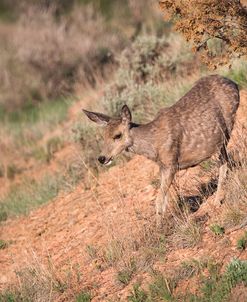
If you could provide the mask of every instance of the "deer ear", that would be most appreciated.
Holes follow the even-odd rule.
[[[86,115],[89,119],[98,124],[102,126],[106,126],[109,122],[110,121],[110,117],[104,114],[99,113],[95,112],[91,112],[83,109],[82,110]]]
[[[130,123],[132,119],[132,117],[129,107],[126,105],[125,104],[122,108],[121,113],[121,117],[123,122],[127,122]]]

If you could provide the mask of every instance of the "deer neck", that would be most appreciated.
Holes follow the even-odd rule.
[[[130,129],[130,133],[132,140],[132,144],[128,149],[130,152],[145,156],[146,157],[152,160],[155,160],[157,156],[157,153],[154,146],[153,128],[152,123],[146,124],[141,125],[132,123]]]

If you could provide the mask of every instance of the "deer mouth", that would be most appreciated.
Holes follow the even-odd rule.
[[[112,162],[112,158],[110,158],[106,161],[105,161],[104,165],[107,166],[109,166]]]

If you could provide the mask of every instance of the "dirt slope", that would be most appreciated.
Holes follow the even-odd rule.
[[[155,183],[158,173],[157,166],[143,157],[135,156],[130,162],[112,167],[93,182],[90,190],[85,190],[82,183],[72,193],[59,196],[48,204],[32,212],[26,217],[9,220],[1,225],[0,238],[11,243],[6,249],[0,249],[0,289],[4,289],[9,284],[18,280],[16,272],[31,265],[50,266],[59,278],[63,278],[76,267],[82,280],[58,295],[55,301],[72,301],[75,292],[83,288],[90,288],[94,296],[93,301],[108,301],[117,297],[122,301],[127,301],[127,295],[133,283],[137,280],[143,280],[147,278],[146,274],[137,274],[128,286],[124,287],[116,281],[116,269],[106,264],[104,259],[90,257],[88,248],[105,248],[116,239],[128,242],[128,240],[139,240],[144,228],[154,221],[154,202],[157,191]],[[157,261],[154,265],[162,271],[172,270],[183,261],[190,258],[198,258],[209,255],[227,263],[232,257],[247,259],[247,251],[239,252],[236,248],[236,240],[244,230],[239,230],[226,235],[222,238],[216,239],[209,229],[209,221],[216,216],[221,210],[212,206],[213,195],[202,204],[200,210],[195,214],[199,217],[205,217],[201,244],[192,247],[175,249],[172,245],[164,257],[163,261]],[[186,195],[198,195],[198,187],[208,178],[201,166],[180,173],[179,183],[180,193]],[[247,93],[242,91],[242,101],[243,105],[238,117],[242,124],[246,123],[247,109]],[[239,140],[235,134],[235,144],[233,138],[232,149]],[[185,289],[192,284],[185,283],[180,286]],[[242,136],[245,130],[241,129]]]
[[[7,250],[1,250],[0,258],[1,264],[1,285],[3,286],[14,278],[14,272],[30,263],[30,258],[34,254],[42,261],[49,256],[56,267],[62,267],[68,265],[68,261],[87,267],[89,277],[94,268],[89,266],[85,257],[85,250],[87,245],[93,245],[99,242],[102,244],[106,243],[108,239],[108,235],[112,228],[116,227],[116,220],[127,231],[134,219],[133,214],[138,210],[149,216],[153,206],[154,190],[150,183],[150,175],[152,178],[155,168],[151,162],[145,162],[144,166],[142,158],[136,158],[125,166],[119,167],[114,167],[107,173],[101,176],[97,185],[89,191],[84,191],[80,186],[72,193],[66,196],[61,196],[49,204],[31,213],[28,217],[24,217],[7,222],[2,228],[1,233],[1,239],[14,241]],[[142,203],[145,199],[148,200],[143,208]],[[110,283],[112,278],[108,276]],[[85,275],[84,268],[82,273]]]

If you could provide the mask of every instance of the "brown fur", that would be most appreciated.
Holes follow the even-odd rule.
[[[239,103],[239,91],[237,85],[229,79],[216,75],[212,75],[200,79],[189,92],[176,103],[170,107],[161,109],[152,122],[140,126],[131,122],[131,113],[126,105],[123,107],[120,118],[113,118],[100,114],[83,110],[89,118],[94,121],[105,126],[105,148],[102,155],[99,159],[103,164],[107,164],[113,158],[124,150],[143,155],[159,164],[161,175],[161,189],[157,201],[156,211],[158,216],[165,211],[168,200],[169,188],[174,178],[175,173],[179,170],[186,169],[192,167],[209,158],[217,152],[220,152],[222,166],[220,168],[218,190],[216,196],[217,203],[221,198],[222,184],[226,175],[226,167],[227,157],[226,148],[234,124],[235,116]],[[121,138],[116,138],[117,134],[122,134]]]

